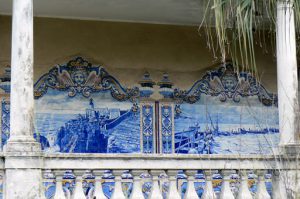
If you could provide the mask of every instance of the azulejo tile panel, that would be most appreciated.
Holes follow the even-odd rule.
[[[173,126],[173,108],[172,104],[167,103],[163,103],[161,104],[160,105],[160,127],[161,141],[161,145],[162,153],[166,153],[168,154],[173,153],[174,149],[174,143]]]
[[[9,100],[5,99],[2,99],[1,104],[1,137],[2,145],[3,147],[6,143],[9,137],[10,131],[10,104]]]
[[[41,142],[44,146],[45,151],[50,152],[77,153],[137,153],[141,152],[140,139],[140,112],[137,106],[137,97],[139,93],[138,88],[124,88],[114,77],[107,73],[103,67],[99,66],[94,66],[79,56],[66,64],[53,67],[49,72],[41,77],[35,85],[35,105],[37,108],[35,113],[36,119],[36,130],[40,136]]]
[[[273,147],[277,147],[279,141],[277,96],[268,92],[250,73],[244,72],[237,73],[229,62],[228,63],[220,66],[217,70],[209,71],[188,90],[186,91],[178,89],[174,89],[174,97],[177,102],[175,109],[175,153],[212,154],[252,154],[271,153]]]
[[[168,76],[164,73],[164,80],[158,84],[160,88],[156,88],[148,72],[140,82],[141,87],[126,88],[101,66],[95,66],[79,56],[78,57],[64,64],[55,66],[39,79],[34,86],[35,93],[35,129],[34,136],[42,145],[44,151],[50,153],[149,153],[242,154],[271,153],[273,147],[277,146],[279,142],[277,96],[267,91],[252,74],[245,72],[236,72],[230,63],[223,64],[214,70],[208,71],[186,91],[179,88],[173,89],[173,84]],[[1,118],[2,144],[4,145],[9,137],[9,100],[3,98],[1,105]],[[161,100],[154,101],[150,96],[155,92],[164,94],[169,93]],[[9,91],[6,81],[5,91]]]
[[[141,117],[141,124],[143,140],[143,153],[154,153],[155,151],[155,104],[153,103],[141,103],[141,108],[142,112]]]

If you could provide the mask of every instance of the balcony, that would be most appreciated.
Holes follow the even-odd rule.
[[[5,54],[5,59],[11,61],[11,71],[8,67],[1,79],[1,117],[0,190],[4,199],[97,199],[101,198],[160,199],[298,199],[300,195],[299,160],[299,107],[297,101],[297,89],[295,30],[291,1],[278,1],[277,20],[277,78],[275,69],[266,72],[273,77],[263,82],[253,71],[235,68],[234,63],[223,58],[221,63],[212,65],[204,46],[208,38],[198,39],[197,27],[172,25],[195,25],[202,21],[198,12],[203,9],[198,1],[192,0],[183,3],[176,0],[156,1],[99,1],[38,1],[34,10],[32,0],[14,0],[13,12],[10,12],[11,1],[0,0],[6,6],[0,7],[0,14],[13,14],[11,38],[6,22],[3,41],[12,40],[10,56]],[[46,17],[116,21],[120,23],[37,18],[38,34],[33,35],[33,15]],[[36,50],[41,56],[35,67],[33,63],[34,37],[41,42]],[[260,68],[266,64],[273,59],[260,54]],[[96,58],[86,58],[82,55],[69,56],[84,50]],[[124,25],[120,21],[149,23],[153,25],[133,23]],[[269,89],[270,80],[274,83],[277,79],[278,85]],[[121,16],[111,11],[121,9]],[[108,66],[103,66],[99,60],[104,60]],[[1,21],[7,21],[8,17],[0,17]],[[136,54],[140,57],[133,61]],[[100,51],[104,57],[98,57]],[[49,24],[49,29],[42,28]],[[164,7],[170,8],[168,13]],[[144,49],[145,53],[138,54]]]
[[[243,155],[238,156],[230,155],[226,156],[222,155],[135,155],[81,154],[58,154],[56,155],[45,155],[42,160],[43,166],[45,193],[47,197],[54,196],[54,199],[59,198],[105,198],[104,195],[109,198],[146,198],[184,198],[188,199],[195,198],[265,198],[283,198],[282,193],[282,189],[288,189],[288,193],[295,195],[295,190],[291,190],[289,183],[281,184],[284,181],[288,180],[287,176],[295,174],[297,167],[296,159],[288,159],[289,163],[284,162],[286,157],[277,156]],[[280,182],[279,178],[284,180]]]

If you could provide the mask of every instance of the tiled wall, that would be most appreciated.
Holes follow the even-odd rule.
[[[230,63],[223,64],[213,70],[207,71],[187,90],[183,90],[174,86],[167,75],[158,84],[159,88],[155,88],[150,76],[147,73],[138,86],[127,87],[101,66],[94,65],[81,57],[77,57],[66,63],[54,66],[35,83],[35,138],[40,141],[44,150],[49,153],[170,153],[223,154],[246,154],[271,153],[273,148],[279,144],[277,96],[267,91],[250,73],[244,72],[237,73]],[[7,98],[2,100],[2,117],[1,121],[2,137],[3,145],[9,136],[9,102]],[[155,100],[150,97],[153,92],[158,92],[162,95],[160,100]]]

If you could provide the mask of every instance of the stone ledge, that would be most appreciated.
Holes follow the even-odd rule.
[[[10,156],[12,157],[6,157],[4,161],[4,168],[7,169],[42,169],[44,165],[43,158],[41,157],[32,157],[34,156],[26,157],[24,156],[20,157],[16,157]]]
[[[204,154],[144,154],[140,153],[124,154],[118,154],[84,153],[59,153],[45,154],[44,152],[44,157],[47,158],[62,158],[60,159],[67,158],[77,158],[81,159],[92,158],[98,158],[113,159],[117,158],[126,159],[137,159],[135,158],[144,159],[164,159],[168,160],[171,159],[184,160],[188,159],[209,160],[238,160],[236,159],[243,160],[241,159],[247,160],[251,159],[260,160],[275,160],[277,155],[262,155],[258,154],[256,155],[254,154],[248,155],[222,154],[208,154],[210,155]]]

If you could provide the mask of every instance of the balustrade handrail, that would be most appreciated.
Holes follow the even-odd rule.
[[[77,154],[71,153],[73,154],[45,154],[43,158],[43,169],[184,169],[234,169],[238,170],[243,169],[251,170],[264,169],[297,169],[297,162],[295,157],[290,157],[275,155],[219,155],[215,154],[211,155],[181,154]]]
[[[277,155],[264,155],[258,154],[244,155],[240,154],[238,155],[226,154],[228,155],[212,154],[209,155],[205,154],[115,154],[69,153],[42,153],[40,157],[41,168],[46,169],[175,169],[173,168],[184,169],[234,169],[238,170],[243,169],[251,170],[264,169],[285,169],[290,170],[299,169],[298,160],[297,156]],[[0,168],[4,169],[6,162],[6,154],[0,151]],[[16,160],[20,154],[16,154],[15,156]]]

